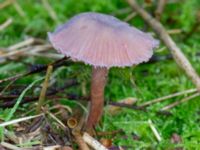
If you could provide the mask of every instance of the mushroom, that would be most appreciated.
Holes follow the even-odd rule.
[[[91,102],[90,107],[89,114],[87,119],[86,128],[91,129],[97,124],[101,117],[104,103],[104,88],[106,84],[108,72],[109,68],[114,67],[123,67],[135,65],[149,60],[153,53],[153,49],[160,43],[158,41],[153,39],[151,35],[147,34],[112,16],[98,13],[90,12],[82,13],[75,16],[66,23],[57,28],[54,33],[48,33],[49,38],[54,48],[63,54],[69,57],[76,61],[81,61],[92,66],[91,95],[90,94]]]

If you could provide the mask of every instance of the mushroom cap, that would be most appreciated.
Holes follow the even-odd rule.
[[[55,49],[66,56],[70,57],[75,60],[82,61],[87,64],[98,67],[108,67],[106,68],[115,67],[122,67],[136,65],[140,63],[148,61],[151,57],[153,53],[153,48],[157,47],[159,43],[158,41],[153,39],[151,35],[143,32],[116,18],[112,16],[98,13],[89,12],[87,13],[82,13],[75,16],[66,23],[60,26],[52,33],[48,33],[49,39]]]

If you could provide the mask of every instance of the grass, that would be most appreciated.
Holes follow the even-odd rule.
[[[200,128],[199,124],[200,102],[198,97],[186,103],[179,105],[169,111],[173,114],[169,116],[159,115],[156,113],[159,109],[175,101],[182,99],[182,96],[167,100],[167,101],[150,106],[146,112],[132,110],[124,108],[121,112],[116,115],[110,115],[106,108],[102,121],[102,125],[97,128],[101,131],[111,131],[121,129],[125,132],[126,138],[120,134],[113,138],[113,143],[116,145],[130,146],[136,149],[173,149],[179,147],[186,149],[200,149]],[[133,68],[112,68],[109,74],[109,78],[105,94],[107,99],[111,99],[115,101],[128,97],[136,97],[139,104],[149,100],[192,88],[194,88],[193,84],[173,60],[164,60],[154,63],[150,63],[142,64]],[[44,7],[41,1],[26,0],[28,1],[19,0],[18,2],[23,10],[26,16],[20,16],[12,5],[1,10],[0,24],[9,18],[13,18],[13,23],[3,31],[0,31],[0,47],[8,47],[29,37],[37,37],[47,40],[47,31],[53,31],[58,24],[52,19],[47,11]],[[200,38],[198,29],[190,38],[183,42],[184,35],[190,31],[195,22],[195,15],[199,6],[197,4],[198,0],[185,0],[182,2],[172,3],[167,5],[161,21],[167,29],[172,29],[177,28],[183,30],[183,33],[172,36],[175,41],[185,54],[200,75],[200,57],[195,55],[200,48]],[[61,0],[57,2],[49,0],[50,4],[57,15],[59,22],[64,22],[71,17],[81,12],[92,11],[114,14],[120,10],[129,6],[122,0],[117,1],[111,0],[77,0],[76,2],[72,0]],[[89,93],[91,67],[81,64],[76,64],[69,67],[61,67],[53,72],[52,78],[56,81],[58,87],[63,85],[63,81],[67,78],[76,78],[79,83],[86,83],[86,92]],[[35,57],[22,57],[19,61],[10,60],[0,64],[0,79],[24,72],[28,70],[27,64],[46,64],[53,61],[50,59]],[[15,108],[16,112],[11,116],[13,119],[20,118],[20,114],[30,108],[34,104],[30,103],[22,106],[11,109],[5,108],[0,108],[0,120],[7,121],[7,117]],[[44,72],[36,75],[28,76],[16,81],[14,84],[30,86],[40,78],[45,76]],[[158,142],[148,124],[148,119],[152,120],[154,125],[162,137],[162,141]],[[128,22],[143,30],[144,26],[144,22],[138,15],[134,18]],[[82,95],[81,84],[75,88],[66,89],[65,93],[74,93]],[[176,144],[170,141],[174,132],[181,137],[182,141]],[[161,51],[156,51],[155,54],[161,56],[169,54],[168,48]],[[20,89],[15,89],[15,91],[6,91],[6,95],[12,92],[21,93],[22,97],[25,93]],[[123,20],[130,12],[116,15]],[[27,94],[37,95],[38,90],[33,90]],[[133,135],[137,135],[138,140],[133,140]],[[65,105],[71,105],[72,103],[65,102]],[[5,83],[0,86],[5,86],[9,83]],[[160,48],[164,46],[161,42]],[[65,100],[60,99],[63,104]],[[154,10],[156,8],[150,7]],[[5,2],[0,0],[1,3]]]

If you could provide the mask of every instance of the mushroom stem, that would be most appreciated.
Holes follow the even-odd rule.
[[[90,108],[87,122],[86,127],[86,129],[91,129],[97,124],[101,117],[103,111],[104,101],[104,90],[107,80],[108,69],[104,67],[93,67],[92,74],[91,91],[90,96],[91,94],[91,97]]]

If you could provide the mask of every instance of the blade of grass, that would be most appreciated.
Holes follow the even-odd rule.
[[[34,81],[35,82],[33,82],[22,92],[17,100],[16,104],[14,106],[11,110],[9,114],[8,115],[5,120],[8,121],[12,118],[18,107],[23,98],[27,91],[33,87],[36,83],[44,79],[43,78],[43,77],[39,79]]]
[[[3,127],[14,124],[24,121],[28,120],[42,116],[44,114],[38,114],[40,115],[30,116],[21,118],[12,120],[11,121],[7,121],[0,124],[0,127]]]

